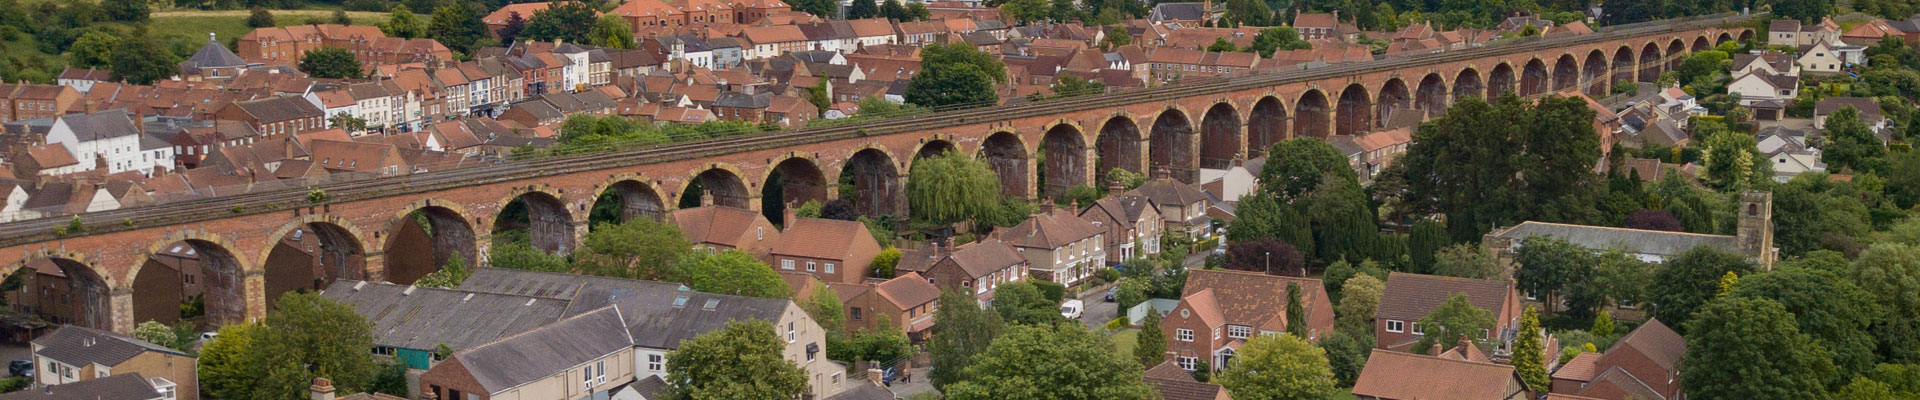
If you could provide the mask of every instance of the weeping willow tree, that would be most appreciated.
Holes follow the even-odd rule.
[[[999,203],[1000,182],[997,176],[986,163],[967,157],[956,152],[949,151],[942,154],[917,160],[910,170],[906,190],[912,216],[916,221],[933,224],[945,224],[976,219],[995,211]]]

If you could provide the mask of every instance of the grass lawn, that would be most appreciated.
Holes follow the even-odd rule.
[[[1139,333],[1138,329],[1126,329],[1115,334],[1111,337],[1118,353],[1131,359],[1133,352]]]
[[[1341,388],[1332,395],[1328,397],[1328,400],[1353,400],[1358,399],[1352,393],[1351,388]]]

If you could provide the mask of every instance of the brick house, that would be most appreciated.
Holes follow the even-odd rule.
[[[559,320],[543,327],[455,353],[429,370],[419,378],[424,392],[448,399],[566,400],[601,396],[635,379],[633,357],[634,345],[618,306],[610,305]]]
[[[1552,376],[1552,393],[1612,400],[1632,398],[1659,399],[1680,398],[1683,384],[1679,379],[1679,363],[1687,351],[1685,339],[1655,318],[1647,322],[1626,335],[1603,353],[1582,353],[1554,372]]]
[[[154,389],[162,393],[165,399],[198,400],[197,373],[197,358],[174,349],[115,333],[76,326],[66,325],[31,342],[36,386],[62,385],[88,381],[121,375],[131,375],[143,378]]]
[[[675,210],[667,218],[678,226],[685,238],[697,247],[706,247],[720,250],[737,249],[759,258],[765,257],[780,238],[781,232],[761,213],[744,209],[719,206],[707,206]],[[653,217],[659,215],[659,209],[635,211],[642,216]]]
[[[1496,354],[1505,354],[1516,335],[1521,308],[1519,294],[1512,281],[1498,280],[1483,280],[1396,272],[1389,275],[1375,317],[1376,348],[1405,352],[1424,335],[1424,330],[1418,325],[1419,321],[1456,294],[1465,294],[1472,305],[1490,312],[1495,317],[1495,328],[1474,339],[1490,341],[1495,344]]]
[[[0,84],[0,123],[40,118],[63,116],[77,104],[82,97],[80,92],[71,87],[58,85],[32,84]]]
[[[1231,400],[1231,396],[1221,385],[1214,383],[1205,383],[1197,381],[1191,373],[1182,369],[1171,361],[1166,361],[1148,369],[1143,374],[1143,380],[1160,394],[1163,400]]]
[[[1187,184],[1163,176],[1146,182],[1127,194],[1145,196],[1158,210],[1163,219],[1165,229],[1172,232],[1180,232],[1192,238],[1198,239],[1207,236],[1212,219],[1206,212],[1211,206],[1211,202],[1205,193]]]
[[[999,284],[1026,280],[1029,261],[1013,246],[999,240],[987,239],[981,242],[954,247],[950,241],[944,244],[936,243],[924,249],[904,252],[895,270],[916,272],[941,290],[955,289],[969,291],[984,303],[992,300],[995,289]]]
[[[911,341],[918,343],[927,339],[928,330],[934,326],[934,314],[941,289],[928,282],[926,277],[914,272],[906,272],[894,278],[878,283],[850,284],[829,284],[846,306],[846,330],[853,332],[878,328],[883,315],[889,324],[905,333]]]
[[[817,276],[825,282],[851,284],[860,282],[869,275],[869,265],[873,257],[882,250],[864,224],[859,222],[812,218],[798,218],[790,223],[770,252],[769,260],[778,271],[800,271]]]
[[[1352,392],[1358,399],[1369,400],[1463,399],[1529,399],[1534,398],[1513,367],[1509,365],[1375,349],[1367,359],[1366,365],[1356,381]]]
[[[1158,210],[1145,196],[1136,195],[1116,194],[1097,201],[1085,210],[1081,210],[1079,216],[1098,227],[1106,229],[1108,264],[1116,264],[1138,257],[1148,257],[1160,253],[1160,238],[1163,231],[1163,222]]]
[[[1319,332],[1333,332],[1335,320],[1330,299],[1319,279],[1277,276],[1243,271],[1191,270],[1185,286],[1186,295],[1166,317],[1161,327],[1168,340],[1168,359],[1184,370],[1195,370],[1199,361],[1204,360],[1216,371],[1224,367],[1246,341],[1256,335],[1281,335],[1289,331],[1286,315],[1289,285],[1298,285],[1301,293],[1308,340],[1317,342]]]
[[[1055,209],[1050,201],[1041,205],[1040,212],[1012,228],[1000,229],[993,232],[993,238],[1010,244],[1025,256],[1035,278],[1071,286],[1088,277],[1106,265],[1105,230],[1080,218],[1067,209]]]
[[[326,129],[326,114],[314,104],[303,99],[292,97],[271,97],[262,99],[234,102],[214,112],[215,120],[243,121],[264,135],[283,135]]]
[[[1324,39],[1334,37],[1338,22],[1338,15],[1325,13],[1301,13],[1296,16],[1292,25],[1298,32],[1302,40]]]
[[[312,152],[309,161],[316,162],[318,166],[332,173],[358,172],[382,176],[402,175],[413,172],[395,146],[382,143],[371,143],[325,140],[312,140],[310,144]]]

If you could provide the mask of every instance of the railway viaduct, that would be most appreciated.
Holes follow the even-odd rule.
[[[1744,16],[1717,16],[1614,27],[1589,35],[1524,40],[1479,48],[1139,90],[1116,94],[949,112],[868,124],[742,137],[342,183],[322,187],[328,200],[309,202],[307,190],[256,193],[83,215],[85,230],[65,232],[68,219],[45,219],[0,225],[0,274],[34,266],[66,278],[27,291],[63,292],[62,301],[45,303],[33,311],[72,323],[123,332],[146,320],[173,321],[187,292],[203,293],[207,316],[216,323],[260,318],[279,292],[312,287],[317,279],[350,278],[409,283],[457,255],[472,264],[483,261],[493,230],[501,224],[524,224],[536,248],[565,253],[582,241],[596,200],[618,201],[621,218],[658,217],[690,195],[715,204],[759,209],[768,203],[851,197],[865,213],[904,213],[906,173],[917,158],[950,150],[986,160],[1000,176],[1004,194],[1032,198],[1095,182],[1098,170],[1165,168],[1181,179],[1192,180],[1200,169],[1258,156],[1278,139],[1360,133],[1377,126],[1389,110],[1414,107],[1436,114],[1454,100],[1512,91],[1528,96],[1575,89],[1605,95],[1612,81],[1652,81],[1686,55],[1723,42],[1753,38]],[[181,269],[162,261],[166,254],[192,256],[202,278],[183,283]],[[527,208],[525,221],[497,221],[515,200]],[[852,173],[858,193],[838,193],[838,176]],[[765,184],[784,181],[781,199],[761,198]],[[289,243],[310,248],[318,257],[283,250]],[[280,260],[290,254],[317,260],[317,264]]]

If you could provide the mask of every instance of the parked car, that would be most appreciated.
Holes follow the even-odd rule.
[[[1104,301],[1109,302],[1115,302],[1116,300],[1117,285],[1109,288],[1106,292],[1105,296]]]
[[[31,378],[34,376],[34,363],[29,360],[14,360],[9,363],[9,372],[11,376]]]
[[[1065,300],[1061,306],[1060,309],[1062,315],[1067,318],[1077,320],[1081,317],[1084,310],[1084,304],[1081,300],[1075,299]]]
[[[883,371],[882,382],[883,384],[889,386],[900,377],[899,372],[896,368],[889,367]]]
[[[205,343],[213,340],[218,337],[218,332],[213,332],[204,332],[200,334],[200,342]]]

